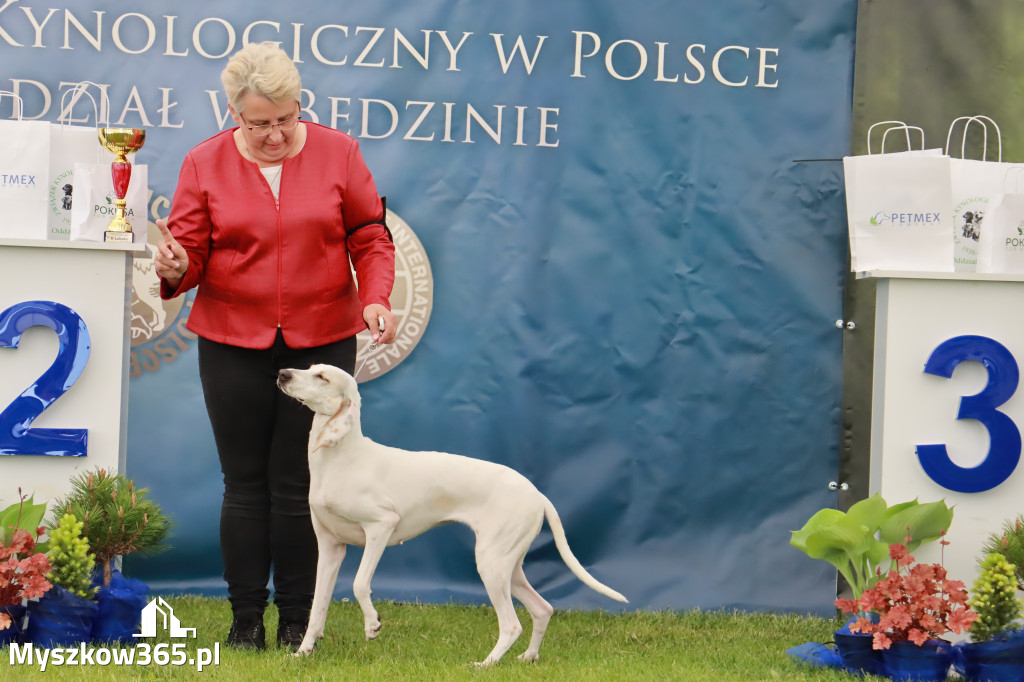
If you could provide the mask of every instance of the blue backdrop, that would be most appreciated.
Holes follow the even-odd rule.
[[[229,123],[218,75],[243,40],[278,40],[298,63],[306,90],[303,116],[354,134],[389,204],[421,241],[433,274],[433,311],[422,338],[401,366],[363,385],[364,432],[375,440],[408,449],[456,452],[508,464],[528,476],[559,508],[574,552],[597,578],[627,595],[633,608],[733,608],[831,612],[835,572],[789,547],[788,538],[816,509],[836,503],[827,486],[837,469],[841,337],[833,322],[841,316],[847,233],[839,162],[849,150],[855,0],[570,2],[396,1],[338,5],[319,2],[33,2],[10,0],[0,6],[0,89],[20,91],[29,117],[55,121],[66,85],[87,79],[106,88],[113,123],[148,128],[148,142],[135,161],[149,165],[151,219],[167,214],[181,160],[190,147]],[[221,481],[198,382],[194,341],[182,329],[188,303],[149,325],[133,345],[127,472],[175,518],[174,549],[154,559],[131,559],[127,569],[159,590],[222,593],[217,533]],[[486,601],[474,568],[470,531],[448,526],[386,553],[374,581],[378,599]],[[563,567],[546,529],[527,558],[526,574],[556,606],[614,607],[582,585]],[[355,550],[342,568],[337,595],[347,597],[359,554]],[[145,297],[146,260],[136,265],[136,297]]]

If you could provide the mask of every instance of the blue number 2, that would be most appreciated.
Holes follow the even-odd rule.
[[[956,492],[971,493],[982,492],[996,487],[1009,478],[1019,462],[1021,453],[1021,434],[1012,419],[998,410],[1016,391],[1019,381],[1019,369],[1014,357],[1006,347],[990,338],[979,336],[965,335],[949,339],[938,346],[928,359],[923,371],[950,379],[956,366],[967,360],[976,360],[984,365],[988,374],[988,382],[982,391],[975,395],[962,397],[957,419],[975,419],[985,426],[990,438],[990,447],[985,459],[977,466],[970,468],[960,467],[951,460],[944,444],[917,445],[917,453],[919,460],[927,475],[940,485]]]
[[[29,301],[16,304],[0,313],[0,347],[17,348],[23,332],[31,326],[45,326],[57,332],[59,344],[57,356],[52,365],[28,388],[0,413],[0,455],[30,455],[85,456],[87,452],[87,429],[29,428],[33,420],[72,386],[82,373],[90,352],[90,338],[83,320],[72,309],[58,303],[45,301]]]

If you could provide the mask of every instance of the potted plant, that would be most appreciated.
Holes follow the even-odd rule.
[[[994,553],[1002,554],[1014,569],[1014,573],[1016,581],[1016,590],[1024,591],[1024,514],[1020,514],[1016,519],[1006,521],[1001,532],[991,534],[984,545],[982,551],[982,557]]]
[[[1018,621],[1024,610],[1024,603],[1016,595],[1017,580],[1014,567],[1001,553],[991,553],[982,560],[980,572],[974,584],[969,604],[978,616],[969,631],[970,641],[957,644],[957,671],[969,682],[1019,682],[1024,679],[1024,634]]]
[[[83,524],[70,514],[65,514],[49,532],[50,546],[48,553],[51,569],[47,577],[54,586],[44,598],[30,604],[27,634],[33,645],[45,648],[62,647],[90,641],[93,622],[97,609],[95,598],[96,590],[90,583],[95,562],[89,552],[89,542],[81,535]]]
[[[26,609],[25,600],[39,598],[53,586],[45,578],[51,567],[45,553],[40,550],[37,541],[44,531],[39,525],[45,512],[46,504],[35,505],[30,497],[23,496],[20,487],[18,493],[19,501],[0,512],[0,647],[17,640],[21,634],[21,625]]]
[[[66,514],[72,514],[83,523],[83,536],[87,538],[96,562],[102,569],[102,585],[110,585],[113,573],[113,560],[134,552],[151,553],[166,549],[164,542],[171,527],[170,520],[148,496],[148,488],[136,489],[134,483],[121,474],[111,474],[102,468],[72,479],[72,491],[54,505],[54,516],[61,517]]]
[[[148,587],[140,581],[128,579],[112,567],[115,559],[135,552],[154,553],[167,548],[165,541],[172,524],[156,503],[148,498],[148,488],[136,488],[133,481],[120,474],[113,474],[101,469],[79,475],[72,480],[72,491],[55,505],[55,514],[71,513],[83,523],[83,534],[88,540],[97,565],[101,568],[93,580],[99,587],[97,598],[99,606],[93,626],[93,640],[134,645],[142,611],[147,604]]]
[[[939,539],[952,522],[953,510],[942,501],[920,503],[917,499],[890,507],[880,495],[876,494],[851,506],[847,512],[826,508],[815,513],[800,530],[792,533],[791,545],[813,558],[825,560],[835,566],[851,588],[854,600],[858,600],[869,587],[880,579],[884,564],[892,568],[888,545],[901,541],[908,535],[914,538],[908,545],[911,552],[924,543]],[[868,614],[858,613],[834,637],[843,666],[850,670],[878,674],[882,671],[881,657],[870,636],[849,630],[851,625],[860,617],[871,618]]]
[[[940,637],[948,633],[960,634],[970,627],[977,617],[967,604],[968,594],[963,582],[948,578],[942,563],[918,564],[908,550],[909,536],[906,543],[893,543],[889,548],[889,555],[895,567],[864,591],[858,599],[838,599],[835,604],[842,612],[856,614],[870,612],[879,614],[878,622],[860,615],[850,627],[851,631],[872,634],[874,648],[884,652],[882,657],[885,674],[895,680],[940,681],[945,679],[953,658],[952,645]]]

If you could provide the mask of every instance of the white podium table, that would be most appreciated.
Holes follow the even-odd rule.
[[[877,279],[874,360],[871,420],[870,493],[880,493],[890,505],[916,498],[923,502],[945,499],[955,510],[943,559],[951,578],[964,581],[970,589],[976,576],[978,558],[986,538],[1024,510],[1024,464],[1020,464],[1020,433],[1024,426],[1024,397],[1018,365],[1024,358],[1024,275],[876,271],[857,275]],[[918,561],[939,561],[941,548],[936,542],[915,552]]]
[[[0,509],[16,502],[19,488],[38,503],[63,496],[70,490],[70,479],[79,473],[101,467],[116,472],[124,470],[127,425],[128,369],[133,252],[145,250],[145,244],[107,244],[94,242],[0,239]]]

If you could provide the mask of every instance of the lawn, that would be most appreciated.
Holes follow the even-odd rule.
[[[273,645],[277,613],[269,609],[265,619],[271,647],[260,652],[229,649],[222,645],[231,617],[226,600],[191,596],[165,597],[183,626],[196,629],[196,639],[171,639],[161,627],[157,638],[147,642],[151,660],[149,665],[47,665],[12,662],[11,649],[0,651],[3,680],[182,680],[207,679],[269,682],[275,680],[374,680],[424,682],[435,680],[503,681],[678,680],[710,681],[794,680],[851,681],[859,679],[836,670],[809,667],[794,662],[784,651],[809,641],[829,641],[841,621],[806,616],[695,611],[612,614],[601,612],[555,611],[537,663],[524,664],[515,659],[528,642],[529,618],[525,610],[518,613],[526,631],[498,665],[478,670],[472,663],[485,657],[493,645],[498,631],[491,607],[378,603],[384,630],[375,641],[364,642],[361,612],[355,603],[336,602],[331,605],[325,636],[311,656],[298,658]],[[218,661],[199,671],[187,662],[219,647]],[[156,665],[156,658],[183,661],[184,665]],[[136,657],[148,647],[136,648]]]

